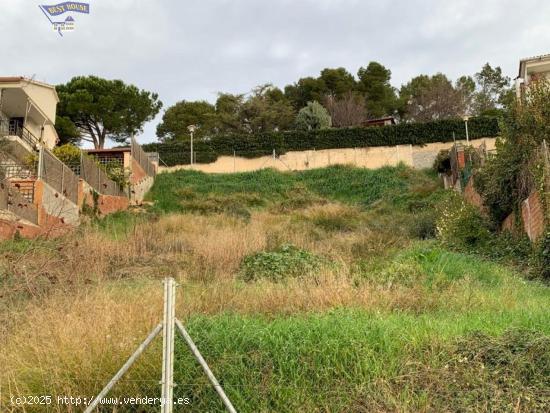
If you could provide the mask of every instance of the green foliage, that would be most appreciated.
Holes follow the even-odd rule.
[[[306,107],[303,108],[299,111],[295,121],[296,128],[303,131],[320,130],[330,128],[331,124],[331,118],[327,110],[320,104],[316,101],[308,102]]]
[[[438,154],[433,164],[432,168],[435,172],[442,173],[449,173],[451,170],[450,154],[450,150],[446,149],[442,149]]]
[[[54,155],[66,165],[79,165],[81,160],[81,153],[82,155],[81,149],[74,145],[69,143],[70,144],[65,144],[60,146],[56,146],[52,151]]]
[[[170,141],[184,138],[189,139],[190,133],[187,128],[190,125],[198,125],[199,127],[196,131],[194,137],[200,140],[203,136],[208,136],[213,133],[217,125],[216,115],[214,106],[205,101],[198,101],[192,102],[184,101],[180,101],[167,109],[164,113],[161,123],[157,125],[156,133],[161,141]]]
[[[56,89],[60,99],[57,109],[58,117],[63,119],[59,126],[59,133],[66,140],[70,137],[74,138],[74,128],[78,129],[81,139],[92,142],[96,148],[103,148],[107,138],[123,143],[131,136],[141,131],[144,123],[153,119],[160,110],[162,106],[157,94],[138,89],[135,85],[126,85],[122,80],[108,80],[93,76],[79,76],[72,79],[66,84],[57,86]]]
[[[486,63],[479,72],[475,74],[476,81],[479,87],[479,91],[475,94],[474,108],[477,114],[486,114],[493,113],[504,105],[510,103],[510,92],[514,92],[510,85],[510,78],[503,75],[500,67],[492,68],[490,64]]]
[[[162,212],[183,211],[186,206],[186,201],[200,202],[215,198],[233,196],[230,201],[226,199],[222,202],[239,202],[246,208],[261,206],[256,200],[260,199],[267,205],[284,208],[294,208],[300,205],[308,206],[313,203],[322,202],[322,198],[358,205],[368,206],[384,198],[390,199],[394,204],[416,211],[428,210],[433,207],[433,203],[427,200],[434,190],[435,177],[427,177],[421,172],[411,170],[404,166],[382,168],[374,170],[344,166],[333,167],[290,173],[284,173],[269,169],[251,172],[231,174],[210,174],[194,171],[179,171],[157,175],[155,182],[149,194],[150,199],[155,200],[155,208]],[[407,189],[420,180],[423,189],[417,188]]]
[[[534,272],[536,276],[541,278],[546,281],[550,281],[550,230],[547,230],[546,232],[537,243],[534,249],[534,253],[533,258],[535,268]]]
[[[460,117],[467,114],[472,96],[473,80],[467,77],[462,77],[454,85],[443,73],[438,73],[432,76],[421,75],[414,78],[400,89],[401,113],[403,118],[417,122],[427,122],[440,119],[446,119]]]
[[[542,143],[550,134],[550,82],[541,80],[530,85],[521,101],[514,103],[509,112],[501,121],[502,139],[497,141],[497,154],[489,159],[476,175],[474,182],[477,190],[482,196],[494,221],[498,223],[502,221],[511,213],[519,209],[521,202],[528,197],[534,189],[540,190],[536,181],[537,172],[540,168],[541,161],[537,154]]]
[[[212,105],[205,101],[180,101],[166,111],[161,122],[157,128],[157,135],[161,141],[168,142],[184,141],[188,144],[190,134],[187,128],[191,124],[200,126],[195,132],[194,137],[198,144],[201,140],[207,142],[217,136],[221,136],[230,133],[239,133],[246,134],[289,130],[294,122],[295,115],[294,108],[281,90],[269,84],[257,86],[246,99],[243,95],[219,94],[216,104]],[[201,148],[200,143],[196,148]],[[197,161],[202,161],[197,156]]]
[[[353,91],[356,87],[356,81],[352,74],[348,72],[344,67],[340,67],[338,68],[327,68],[322,70],[319,78],[324,84],[326,88],[325,95],[333,96],[337,98],[341,97],[345,94]]]
[[[283,281],[284,279],[301,277],[315,274],[321,267],[323,260],[319,257],[307,251],[300,249],[293,245],[289,244],[283,244],[274,251],[266,252],[259,252],[244,258],[241,265],[240,276],[244,281],[255,281],[261,279],[266,279],[277,282]]]
[[[81,139],[80,133],[78,129],[69,117],[63,116],[57,116],[56,119],[55,128],[58,135],[59,139],[58,145],[73,144],[78,144]]]
[[[234,151],[240,156],[251,158],[272,154],[274,149],[278,155],[293,150],[300,150],[386,146],[409,144],[418,145],[434,142],[453,142],[453,133],[457,139],[465,139],[465,133],[464,122],[460,119],[450,119],[424,123],[406,123],[374,128],[356,128],[328,129],[247,134],[218,135],[213,137],[207,142],[196,142],[197,162],[212,162],[222,155],[233,156]],[[142,145],[146,151],[159,152],[161,159],[169,165],[186,164],[190,163],[189,150],[189,143],[154,143]],[[469,133],[470,139],[499,136],[500,131],[497,119],[493,118],[472,118],[469,122]]]
[[[110,179],[119,185],[120,188],[127,188],[130,184],[130,180],[131,170],[127,169],[117,161],[110,161],[103,164],[98,164],[98,166],[104,170],[109,178]]]
[[[488,225],[477,209],[463,200],[461,196],[451,191],[441,207],[440,216],[437,222],[437,234],[438,238],[444,245],[462,250],[470,251],[485,248],[487,243],[491,237]]]
[[[358,72],[358,89],[364,94],[364,98],[366,102],[366,108],[370,118],[379,118],[384,116],[391,115],[396,111],[398,103],[395,89],[390,85],[391,75],[391,71],[379,63],[374,61],[369,63],[366,68],[361,67]]]

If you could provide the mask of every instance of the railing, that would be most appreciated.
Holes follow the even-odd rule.
[[[131,155],[138,163],[144,171],[148,176],[153,177],[156,175],[156,169],[154,165],[150,160],[150,158],[148,155],[132,136],[131,141]]]
[[[14,121],[0,120],[0,136],[17,136],[29,145],[33,149],[38,151],[40,140],[34,135],[25,127]]]

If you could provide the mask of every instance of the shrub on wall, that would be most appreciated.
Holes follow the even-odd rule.
[[[380,127],[361,127],[302,131],[298,130],[292,131],[249,134],[241,134],[213,136],[207,141],[198,141],[194,143],[195,158],[197,163],[209,163],[215,161],[219,155],[232,156],[234,153],[239,156],[251,158],[273,154],[273,149],[278,155],[292,151],[363,147],[389,146],[410,144],[415,145],[421,145],[434,142],[451,142],[455,139],[465,139],[465,125],[461,119],[449,119],[425,123],[405,123]],[[144,150],[151,152],[159,152],[160,157],[167,165],[186,164],[190,163],[189,142],[176,142],[174,143],[153,143],[143,145]],[[480,117],[471,119],[468,124],[470,139],[499,136],[499,126],[496,118]]]

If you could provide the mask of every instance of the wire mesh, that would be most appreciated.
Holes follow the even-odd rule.
[[[39,176],[45,182],[76,205],[78,202],[78,186],[79,178],[74,172],[47,149],[41,147],[41,156]]]
[[[109,178],[107,174],[97,163],[95,159],[87,156],[81,156],[80,172],[80,176],[97,192],[104,195],[119,196],[124,196],[126,195],[123,189],[115,182]]]
[[[131,155],[138,163],[147,175],[153,177],[156,175],[156,167],[151,161],[150,157],[136,141],[133,137],[131,140]]]

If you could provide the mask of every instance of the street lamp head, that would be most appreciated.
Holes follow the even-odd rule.
[[[194,132],[198,129],[198,126],[196,125],[189,125],[187,128],[189,132],[193,133]]]
[[[463,118],[464,121],[468,121],[470,117],[468,115],[464,115]]]

